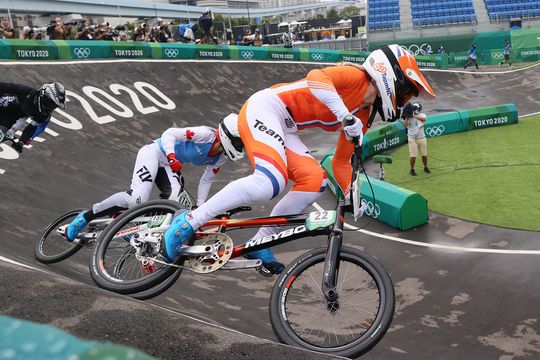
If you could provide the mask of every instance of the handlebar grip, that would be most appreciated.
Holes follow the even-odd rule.
[[[355,121],[354,117],[351,115],[349,115],[345,117],[344,122],[344,127],[347,126],[353,125]],[[358,147],[360,146],[359,141],[359,137],[353,137],[351,140],[351,142],[356,146],[354,147]]]

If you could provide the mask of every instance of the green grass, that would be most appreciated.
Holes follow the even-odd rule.
[[[536,231],[540,231],[540,115],[519,119],[519,124],[470,131],[428,139],[428,164],[432,171],[431,175],[424,173],[420,157],[417,158],[416,169],[418,176],[414,177],[409,175],[409,157],[407,144],[393,151],[394,163],[385,166],[387,181],[413,191],[417,191],[425,197],[431,210],[450,216],[497,226]]]

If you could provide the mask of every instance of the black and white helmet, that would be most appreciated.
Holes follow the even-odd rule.
[[[58,107],[65,109],[66,101],[66,95],[64,86],[61,84],[56,82],[43,84],[38,90],[37,97],[37,104],[39,112],[44,114],[48,114]]]
[[[416,102],[415,101],[412,105],[412,107],[414,114],[418,115],[422,110],[422,105],[420,103]]]
[[[219,125],[217,135],[218,133],[218,139],[221,143],[225,153],[228,158],[233,161],[237,161],[243,158],[245,153],[244,150],[244,145],[241,139],[238,126],[238,114],[230,114],[223,119],[222,119]]]

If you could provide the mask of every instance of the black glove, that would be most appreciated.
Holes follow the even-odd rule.
[[[22,153],[23,149],[23,145],[24,145],[21,141],[17,141],[12,143],[12,148],[16,150],[18,153]]]
[[[406,119],[412,117],[413,113],[413,107],[411,103],[409,101],[402,109],[402,116],[401,114],[402,119]]]

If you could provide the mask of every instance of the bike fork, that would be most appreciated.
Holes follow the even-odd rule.
[[[325,257],[324,270],[322,288],[323,293],[327,301],[330,310],[334,309],[338,306],[337,302],[338,298],[338,294],[336,287],[339,269],[339,256],[341,248],[343,235],[343,228],[344,212],[341,205],[339,206],[335,224],[334,224],[332,232],[328,238],[328,245]]]

